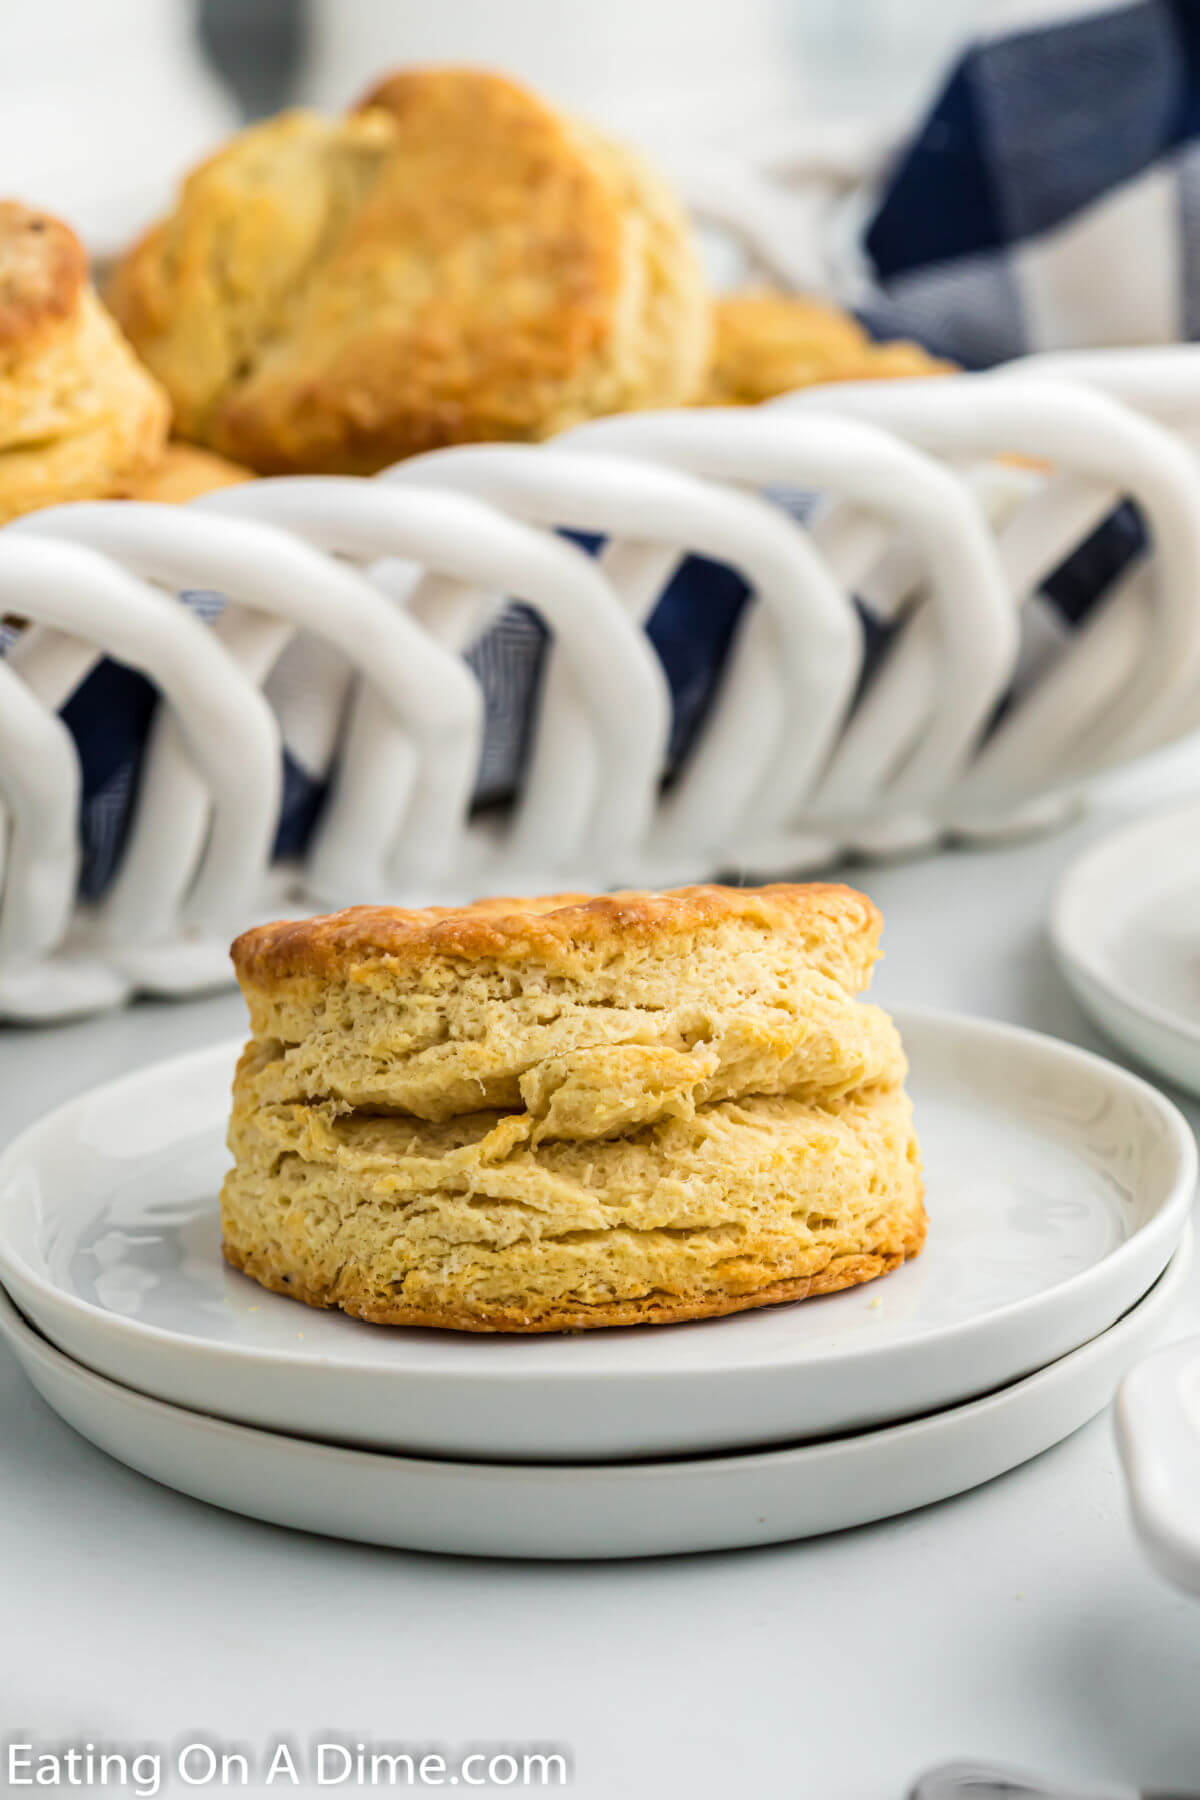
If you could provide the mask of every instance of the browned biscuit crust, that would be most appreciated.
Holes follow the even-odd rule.
[[[683,955],[694,936],[732,922],[811,946],[819,970],[858,992],[876,957],[883,920],[868,897],[842,884],[779,884],[753,888],[700,885],[658,892],[620,891],[598,896],[569,893],[530,898],[489,897],[461,907],[432,907],[418,910],[361,906],[328,915],[266,924],[240,935],[230,951],[242,987],[266,988],[294,977],[358,979],[375,966],[424,966],[444,958],[459,963],[491,958],[508,963],[537,962],[553,970],[584,953],[612,957],[636,947],[669,947]]]
[[[26,350],[38,339],[72,317],[88,281],[87,255],[75,234],[61,220],[12,199],[0,201],[0,351],[7,355],[14,350]]]
[[[264,1288],[322,1310],[339,1308],[369,1323],[416,1328],[449,1329],[481,1334],[516,1333],[527,1335],[641,1325],[661,1325],[702,1320],[832,1294],[886,1276],[921,1251],[927,1233],[924,1211],[901,1233],[895,1250],[849,1254],[836,1258],[816,1276],[775,1282],[751,1293],[738,1295],[706,1293],[687,1298],[652,1296],[642,1300],[589,1306],[565,1305],[533,1314],[517,1305],[480,1311],[466,1308],[358,1307],[338,1299],[330,1289],[306,1285],[298,1278],[277,1273],[262,1250],[247,1250],[223,1239],[225,1261]]]

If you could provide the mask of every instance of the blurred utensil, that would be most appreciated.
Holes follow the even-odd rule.
[[[954,1761],[937,1767],[920,1776],[909,1791],[906,1800],[1200,1800],[1196,1792],[1154,1789],[1135,1789],[1124,1785],[1097,1787],[1093,1785],[1064,1784],[1001,1765]]]

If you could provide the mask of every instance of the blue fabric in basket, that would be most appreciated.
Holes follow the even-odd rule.
[[[966,49],[887,178],[865,232],[863,248],[873,288],[859,314],[876,337],[911,336],[968,367],[981,367],[1032,349],[1104,341],[1109,326],[1134,342],[1120,307],[1153,339],[1200,336],[1200,0],[1141,0],[1135,4],[1044,12],[1036,25],[978,39]],[[62,709],[83,764],[83,891],[95,898],[112,879],[127,834],[157,696],[144,677],[103,661]],[[673,700],[672,765],[685,757],[717,689],[749,590],[735,572],[701,557],[683,560],[651,619],[648,632],[667,674]],[[519,782],[548,639],[535,613],[513,604],[490,627],[467,655],[484,692],[486,731],[476,793],[480,805],[507,800]],[[1124,505],[1046,581],[1023,619],[1026,642],[1017,686],[1066,644],[1145,540],[1135,509]],[[276,848],[280,857],[300,854],[320,813],[329,776],[285,744],[283,798]],[[894,629],[862,608],[868,647],[865,687]],[[184,602],[210,617],[220,596],[185,593]],[[1090,279],[1095,267],[1110,267],[1115,279]],[[593,553],[599,540],[574,537]],[[1105,265],[1110,239],[1120,252]],[[12,636],[0,630],[0,655]],[[1132,266],[1134,286],[1119,280]]]
[[[83,764],[81,897],[95,899],[103,895],[117,868],[134,809],[142,761],[159,698],[151,682],[135,670],[102,659],[61,711],[75,741]],[[668,674],[674,701],[672,758],[682,757],[710,700],[749,589],[729,568],[692,557],[683,564],[657,607],[649,632]],[[509,799],[519,779],[548,636],[537,615],[523,605],[511,605],[468,652],[467,660],[482,685],[485,710],[485,742],[475,790],[478,804],[490,804]],[[327,772],[309,768],[291,747],[283,745],[283,796],[275,849],[278,858],[301,854],[318,816],[328,787]],[[185,593],[181,600],[205,616],[212,615],[214,595]],[[591,539],[584,546],[595,551],[600,540]],[[0,641],[0,655],[12,639]]]

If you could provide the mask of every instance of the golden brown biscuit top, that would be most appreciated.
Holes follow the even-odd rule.
[[[75,234],[57,218],[13,200],[0,201],[0,349],[13,349],[72,315],[87,281],[87,255]]]
[[[382,963],[414,965],[441,960],[531,962],[553,968],[582,951],[612,952],[651,947],[682,955],[693,938],[736,923],[790,937],[864,941],[873,957],[883,921],[869,898],[841,884],[810,884],[741,888],[706,885],[661,892],[625,891],[599,896],[569,893],[535,898],[491,898],[460,907],[401,908],[361,906],[303,920],[272,923],[247,931],[233,943],[231,955],[242,985],[262,986],[294,976],[345,979],[361,968]]]
[[[377,84],[360,102],[360,111],[385,113],[393,123],[393,153],[354,230],[358,241],[377,250],[385,241],[402,246],[407,261],[416,245],[439,265],[438,307],[463,307],[462,324],[487,343],[493,333],[537,324],[538,348],[560,374],[606,337],[623,278],[623,221],[619,197],[592,164],[572,123],[529,90],[486,70],[450,67],[398,71]],[[446,355],[431,311],[425,353]],[[495,320],[479,315],[478,303],[486,292]],[[504,346],[487,344],[496,355]]]
[[[369,214],[357,227],[360,237],[391,237],[461,259],[472,230],[479,233],[469,257],[476,269],[446,270],[469,289],[473,276],[519,278],[526,292],[513,300],[523,308],[552,306],[554,328],[564,327],[563,361],[608,329],[608,312],[622,281],[621,221],[618,200],[582,152],[579,130],[531,91],[487,70],[448,67],[396,71],[367,91],[356,111],[386,113],[393,127],[392,157],[383,171],[377,218]]]
[[[445,442],[544,435],[567,417],[610,408],[607,389],[590,399],[575,392],[610,376],[605,358],[616,359],[612,405],[620,404],[626,335],[636,335],[640,305],[626,304],[650,251],[632,253],[642,227],[621,180],[584,130],[515,83],[484,71],[451,68],[404,71],[378,84],[351,117],[332,121],[307,112],[286,113],[243,130],[187,179],[177,208],[121,260],[108,291],[109,304],[144,358],[171,390],[179,432],[268,473],[300,469],[369,473],[406,454]],[[676,259],[694,261],[681,218]]]

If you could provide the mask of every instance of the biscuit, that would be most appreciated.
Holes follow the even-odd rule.
[[[935,358],[918,345],[907,341],[874,342],[854,317],[831,304],[811,297],[764,291],[750,291],[728,295],[715,303],[712,353],[701,403],[706,405],[751,404],[819,383],[926,376],[951,372],[953,365]]]
[[[699,391],[708,355],[711,308],[685,217],[666,188],[634,158],[502,77],[468,69],[401,72],[378,84],[355,114],[339,120],[296,111],[244,130],[186,180],[176,210],[126,255],[113,276],[110,302],[137,349],[173,396],[179,434],[263,472],[371,473],[402,457],[445,444],[490,439],[536,440],[599,413],[683,403]]]
[[[236,940],[232,956],[255,1032],[237,1067],[229,1142],[236,1163],[221,1192],[225,1257],[267,1288],[372,1321],[482,1331],[547,1331],[697,1318],[828,1292],[882,1275],[922,1247],[926,1222],[901,1041],[886,1014],[857,1000],[877,956],[881,919],[869,899],[841,885],[777,885],[754,890],[701,886],[661,893],[569,894],[414,911],[370,907],[256,928]]]
[[[207,451],[184,443],[172,442],[167,445],[160,459],[147,470],[124,482],[114,492],[114,497],[171,504],[183,504],[202,494],[254,480],[252,471]]]
[[[169,400],[152,376],[143,369],[89,284],[85,251],[73,233],[59,220],[14,201],[0,201],[0,523],[47,505],[106,496],[153,464],[160,457],[169,425]]]
[[[869,1082],[903,1079],[903,1055],[888,1016],[853,999],[867,983],[878,949],[880,916],[865,897],[839,885],[778,885],[755,890],[699,886],[661,894],[564,895],[417,911],[373,907],[256,928],[238,939],[231,952],[256,1038],[273,1048],[252,1077],[259,1105],[323,1099],[373,1112],[403,1112],[432,1122],[491,1107],[528,1112],[541,1139],[606,1137],[719,1100],[764,1092],[833,1097]]]
[[[332,1104],[255,1106],[253,1072],[263,1051],[253,1044],[242,1058],[229,1141],[237,1162],[222,1188],[223,1249],[230,1263],[273,1291],[377,1323],[479,1331],[534,1332],[692,1320],[835,1291],[888,1272],[921,1249],[926,1229],[919,1158],[908,1099],[898,1087],[878,1087],[819,1104],[778,1096],[718,1102],[612,1141],[533,1143],[528,1117],[488,1111],[437,1123],[338,1111]]]

